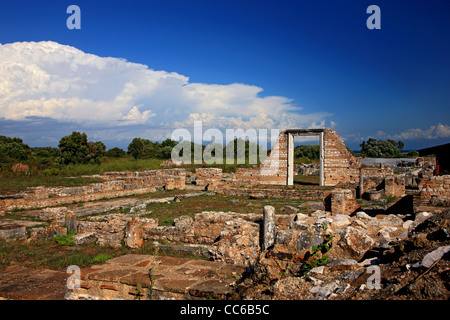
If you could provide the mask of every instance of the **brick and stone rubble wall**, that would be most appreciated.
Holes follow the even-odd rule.
[[[356,183],[359,179],[359,170],[360,166],[358,158],[352,156],[336,132],[330,129],[324,129],[324,159],[323,166],[325,186],[334,186],[340,183],[345,183],[349,182]],[[236,183],[253,184],[282,185],[287,185],[288,167],[288,132],[281,132],[277,141],[270,154],[261,164],[259,168],[245,168],[237,169],[230,180]],[[199,183],[206,184],[212,179],[219,179],[219,173],[210,172],[209,177],[207,170],[202,169],[202,173],[197,174],[197,180]]]
[[[386,176],[390,176],[394,175],[393,169],[385,167],[387,168],[361,168],[360,173],[360,178],[362,179],[363,187],[364,190],[368,190],[376,187],[382,183]]]
[[[286,185],[287,183],[288,150],[288,136],[285,132],[281,132],[277,141],[275,145],[272,149],[270,155],[261,163],[260,168],[260,181],[262,184],[281,185]]]
[[[420,205],[439,205],[450,206],[450,175],[443,175],[441,176],[425,176],[420,180],[418,185],[419,191]]]
[[[340,183],[355,182],[359,182],[359,170],[360,166],[359,159],[350,154],[342,140],[334,130],[329,129],[325,129],[323,141],[324,141],[324,160],[323,164],[324,182],[324,186],[334,186]]]
[[[256,193],[262,194],[270,198],[296,199],[311,200],[322,200],[331,193],[331,187],[310,186],[306,189],[299,186],[288,186],[290,187],[282,186],[258,186],[242,187],[238,185],[220,185],[215,190],[218,194],[241,196],[249,196]]]
[[[356,201],[355,190],[341,189],[337,189],[332,191],[330,195],[325,199],[325,208],[331,211],[332,215],[342,214],[349,215],[353,213],[359,209],[360,205]]]
[[[405,176],[391,175],[390,176],[386,176],[384,180],[384,190],[385,196],[392,196],[399,197],[404,196],[406,192],[405,181]]]
[[[205,186],[213,184],[214,186],[218,184],[222,180],[223,176],[223,170],[219,168],[197,168],[195,173],[196,181],[196,185],[201,186]]]
[[[156,187],[163,187],[168,190],[176,188],[181,189],[185,188],[185,181],[186,173],[185,169],[166,169],[164,170],[153,170],[141,172],[110,172],[100,176],[106,181],[102,183],[96,183],[78,187],[38,187],[32,188],[20,194],[0,200],[0,214],[8,211],[14,208],[20,208],[25,209],[47,207],[76,202],[98,200],[104,198],[112,198],[136,194],[142,194],[156,191]]]

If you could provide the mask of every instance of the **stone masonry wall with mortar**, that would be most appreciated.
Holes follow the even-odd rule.
[[[153,170],[141,172],[110,172],[100,176],[106,181],[102,183],[96,183],[85,186],[77,187],[36,187],[19,194],[1,199],[0,204],[3,214],[12,208],[25,209],[47,207],[76,202],[98,200],[104,198],[111,198],[136,194],[141,194],[155,191],[157,187],[163,187],[168,190],[176,188],[181,189],[185,188],[185,181],[186,173],[185,169],[166,169],[162,170]]]
[[[275,185],[286,185],[288,173],[288,133],[285,131],[280,133],[279,137],[269,156],[262,162],[259,168],[245,168],[237,169],[230,179],[224,179],[220,175],[220,171],[212,171],[205,169],[198,169],[197,174],[197,183],[201,185],[213,184],[232,183],[237,184],[242,183],[246,185],[258,184]],[[324,186],[334,186],[340,183],[355,183],[359,181],[359,174],[360,166],[359,159],[352,156],[336,132],[330,129],[324,129],[324,151],[323,158]]]
[[[335,131],[330,129],[325,129],[324,134],[324,166],[323,170],[324,174],[324,186],[333,186],[340,183],[355,182],[359,181],[359,170],[360,166],[359,159],[351,155],[343,142]]]
[[[427,205],[450,206],[450,175],[444,175],[442,176],[424,176],[419,182],[418,187],[419,189],[420,205]]]

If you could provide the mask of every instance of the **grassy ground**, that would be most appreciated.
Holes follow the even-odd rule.
[[[61,271],[65,271],[69,265],[76,265],[83,268],[96,264],[102,263],[110,259],[127,254],[155,254],[156,249],[152,247],[151,242],[147,242],[141,249],[131,249],[124,246],[119,248],[103,247],[93,244],[84,245],[78,246],[58,244],[54,239],[49,239],[30,244],[25,245],[17,241],[6,242],[0,239],[0,269],[14,264],[32,268],[44,268]],[[203,257],[177,251],[164,251],[164,255],[176,257],[182,257],[194,259],[204,259]]]
[[[37,175],[13,174],[0,176],[0,195],[13,194],[21,192],[26,190],[27,188],[40,186],[51,187],[61,186],[64,187],[70,187],[81,186],[92,183],[101,182],[103,180],[99,178],[87,177],[76,177],[54,176],[50,176],[41,174]]]
[[[180,202],[158,203],[148,204],[146,209],[151,212],[146,216],[150,218],[159,218],[159,225],[171,225],[176,217],[186,215],[194,217],[196,213],[207,211],[218,211],[244,213],[255,213],[262,214],[263,207],[267,205],[271,205],[276,208],[276,213],[281,213],[281,208],[287,205],[298,207],[305,201],[298,199],[269,199],[255,200],[248,197],[213,195],[205,195],[189,198],[183,198]],[[238,200],[236,201],[229,201],[231,200]]]
[[[67,237],[43,240],[25,245],[19,241],[0,241],[0,268],[15,264],[22,265],[26,267],[43,268],[64,271],[70,265],[76,265],[82,268],[105,261],[112,258],[131,253],[142,254],[154,254],[154,248],[149,240],[141,249],[131,249],[124,246],[120,248],[103,247],[93,244],[79,246],[75,247]],[[284,199],[269,199],[255,200],[245,197],[214,195],[203,195],[189,198],[182,198],[180,202],[149,204],[146,210],[152,211],[146,216],[160,219],[160,225],[172,225],[174,218],[183,215],[193,216],[197,213],[204,211],[217,211],[247,213],[262,213],[263,206],[268,205],[274,206],[278,214],[283,206],[289,205],[301,208],[302,200],[296,199],[292,200]],[[163,255],[201,259],[201,257],[186,253],[165,251]],[[169,191],[160,191],[152,196],[159,197],[166,197],[181,194],[179,189]],[[14,218],[14,214],[7,217]],[[229,200],[239,200],[232,202]]]
[[[320,180],[319,182],[320,177],[317,175],[303,175],[299,174],[294,176],[294,184],[313,185],[319,185]]]

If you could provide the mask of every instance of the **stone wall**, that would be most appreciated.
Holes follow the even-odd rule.
[[[324,186],[334,186],[340,183],[355,182],[359,181],[359,167],[360,169],[359,159],[351,155],[343,142],[335,131],[330,129],[324,129],[324,165],[323,169],[324,175]]]
[[[332,189],[330,187],[312,186],[305,188],[301,186],[267,186],[261,185],[248,187],[244,187],[231,185],[219,185],[215,190],[217,193],[226,195],[247,196],[251,196],[254,194],[258,194],[262,195],[266,198],[300,199],[305,200],[322,200],[329,195]]]
[[[418,186],[419,190],[420,204],[423,205],[446,206],[450,206],[450,175],[445,175],[441,176],[424,176],[419,182]]]
[[[356,190],[341,189],[337,189],[332,191],[330,195],[325,199],[325,208],[327,211],[331,211],[331,215],[335,215],[339,214],[344,215],[349,215],[355,212],[360,209],[359,205],[356,201]]]
[[[109,172],[99,176],[106,181],[102,183],[96,183],[78,187],[39,187],[31,188],[26,191],[16,195],[3,197],[0,201],[0,214],[4,213],[14,208],[26,209],[47,207],[76,202],[98,200],[104,198],[113,198],[123,196],[153,192],[158,188],[164,188],[168,190],[176,188],[181,189],[185,188],[185,183],[186,173],[185,169],[166,169],[164,170],[153,170],[141,172]]]
[[[262,162],[259,168],[243,168],[237,169],[230,179],[227,179],[228,182],[233,181],[235,184],[242,183],[246,185],[258,184],[273,185],[286,185],[288,182],[288,139],[290,133],[286,131],[280,133],[279,137],[269,156]],[[356,183],[359,179],[359,170],[360,166],[358,158],[352,156],[336,132],[330,129],[323,129],[323,138],[324,142],[323,161],[324,186],[334,186],[340,183]],[[206,185],[210,183],[218,184],[217,179],[221,179],[219,171],[214,172],[209,169],[201,168],[197,175],[197,182],[201,185]],[[216,182],[212,182],[215,178]]]
[[[387,176],[384,180],[384,192],[385,196],[391,196],[400,197],[404,196],[406,191],[405,184],[405,177],[397,175],[389,175],[391,176]]]

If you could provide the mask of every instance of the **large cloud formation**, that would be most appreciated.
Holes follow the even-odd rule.
[[[22,42],[0,45],[0,119],[21,122],[33,119],[50,119],[54,122],[68,122],[97,129],[91,130],[98,139],[105,138],[113,140],[128,139],[139,136],[155,140],[170,137],[171,132],[176,128],[193,126],[193,121],[200,120],[205,127],[212,127],[220,129],[273,129],[325,127],[325,119],[331,115],[323,112],[300,114],[300,109],[289,98],[278,96],[261,96],[263,89],[252,85],[236,83],[224,85],[220,84],[190,83],[188,77],[174,72],[158,71],[153,70],[146,65],[129,62],[121,58],[103,57],[86,53],[73,47],[49,41],[43,42]],[[43,132],[49,128],[42,128]]]

